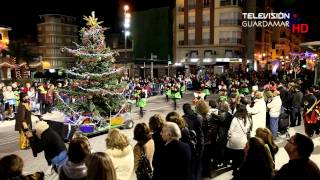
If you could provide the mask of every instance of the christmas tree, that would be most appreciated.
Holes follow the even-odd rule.
[[[67,114],[71,112],[80,115],[86,114],[98,118],[110,117],[110,115],[119,113],[124,107],[126,101],[123,92],[126,86],[125,82],[121,82],[121,76],[122,68],[116,68],[114,63],[115,57],[118,53],[107,48],[105,44],[105,40],[104,31],[107,30],[99,25],[103,22],[98,22],[93,11],[92,15],[88,17],[84,16],[84,20],[87,22],[85,27],[80,30],[81,44],[75,43],[77,49],[62,48],[61,51],[68,53],[77,58],[77,61],[74,67],[66,71],[71,82],[69,86],[59,90],[59,94],[66,94],[73,99],[70,104],[66,104],[58,94],[57,98],[61,101],[57,101],[57,108]]]

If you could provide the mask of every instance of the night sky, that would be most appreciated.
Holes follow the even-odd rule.
[[[122,8],[125,3],[130,4],[132,8],[132,11],[136,11],[145,10],[151,8],[166,6],[174,7],[174,0],[41,0],[5,0],[1,2],[0,13],[0,24],[8,26],[13,29],[10,33],[10,39],[18,39],[30,35],[35,37],[36,33],[36,24],[39,23],[39,14],[62,14],[77,17],[80,27],[85,25],[82,19],[83,15],[90,15],[93,9],[96,13],[96,17],[98,17],[100,21],[104,21],[103,26],[111,28],[106,33],[119,33],[122,29],[123,13]],[[274,12],[280,12],[277,10],[291,10],[298,13],[301,18],[302,23],[309,23],[309,33],[307,34],[309,39],[320,40],[320,13],[318,8],[320,7],[320,1],[316,0],[274,0],[277,9]]]
[[[151,8],[171,5],[172,6],[174,2],[173,0],[41,0],[43,1],[35,0],[7,0],[3,2],[1,0],[0,15],[0,25],[5,25],[13,28],[9,35],[11,39],[17,39],[25,37],[29,35],[35,37],[36,33],[36,24],[40,22],[39,14],[62,14],[76,17],[81,28],[85,25],[85,21],[81,19],[85,16],[91,15],[91,11],[95,11],[96,16],[100,21],[104,21],[103,26],[110,28],[106,33],[117,33],[122,31],[123,11],[122,9],[124,4],[129,4],[132,11],[145,10]],[[7,7],[9,8],[2,8]]]

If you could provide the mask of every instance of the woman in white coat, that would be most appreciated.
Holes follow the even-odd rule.
[[[116,171],[117,180],[136,180],[136,175],[134,169],[134,156],[133,149],[129,143],[127,136],[122,133],[119,129],[111,129],[108,134],[106,141],[107,148],[106,152],[110,157],[113,163],[114,167]]]
[[[252,123],[247,112],[246,107],[245,105],[238,105],[237,110],[231,123],[230,127],[228,131],[228,138],[227,147],[229,151],[230,157],[232,159],[232,163],[233,175],[235,176],[244,158],[244,149],[246,145],[248,139],[248,135],[250,132],[250,128]]]
[[[259,128],[265,128],[266,126],[266,104],[264,100],[263,95],[261,92],[256,92],[255,94],[255,98],[254,102],[250,105],[247,105],[247,110],[249,115],[252,115],[252,123],[251,137],[255,136],[256,129]],[[253,107],[252,105],[253,103]]]

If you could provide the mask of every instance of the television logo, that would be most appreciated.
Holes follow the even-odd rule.
[[[309,28],[308,24],[300,23],[300,17],[299,19],[297,14],[293,14],[292,17],[293,18],[291,22],[291,32],[294,33],[305,33],[309,32]]]

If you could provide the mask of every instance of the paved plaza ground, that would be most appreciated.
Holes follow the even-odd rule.
[[[19,150],[18,145],[18,133],[14,131],[14,121],[6,121],[4,122],[0,122],[0,157],[5,155],[14,153],[22,157],[25,163],[24,172],[27,173],[38,171],[44,171],[46,174],[46,179],[50,180],[54,180],[58,179],[56,174],[52,171],[50,166],[48,166],[43,154],[44,153],[39,154],[35,159],[32,154],[31,150]],[[147,122],[150,117],[156,113],[158,113],[164,116],[173,109],[173,102],[166,102],[164,96],[155,96],[148,99],[148,104],[146,108],[146,113],[143,119],[139,118],[138,114],[138,110],[134,108],[132,114],[135,123]],[[278,170],[283,164],[287,163],[289,159],[287,154],[284,149],[284,145],[286,144],[286,137],[280,137],[276,142],[279,147],[279,151],[276,155],[275,159],[276,159],[275,165]],[[105,142],[106,134],[102,135],[90,138],[90,142],[95,152],[96,151],[106,151]],[[312,138],[315,145],[315,148],[311,158],[320,168],[320,136],[315,136]],[[215,175],[214,180],[224,180],[233,178],[229,169],[224,169],[216,172]],[[179,101],[177,111],[182,113],[182,104],[187,102],[191,103],[193,96],[192,92],[188,92],[184,98]],[[133,147],[136,143],[133,139],[133,129],[123,130],[123,131],[129,138]],[[304,133],[302,125],[298,127],[290,128],[289,130],[289,134],[292,135],[296,132]],[[209,97],[210,100],[217,97],[213,95]],[[35,121],[37,117],[33,117],[33,121]],[[210,178],[205,178],[207,180]]]

